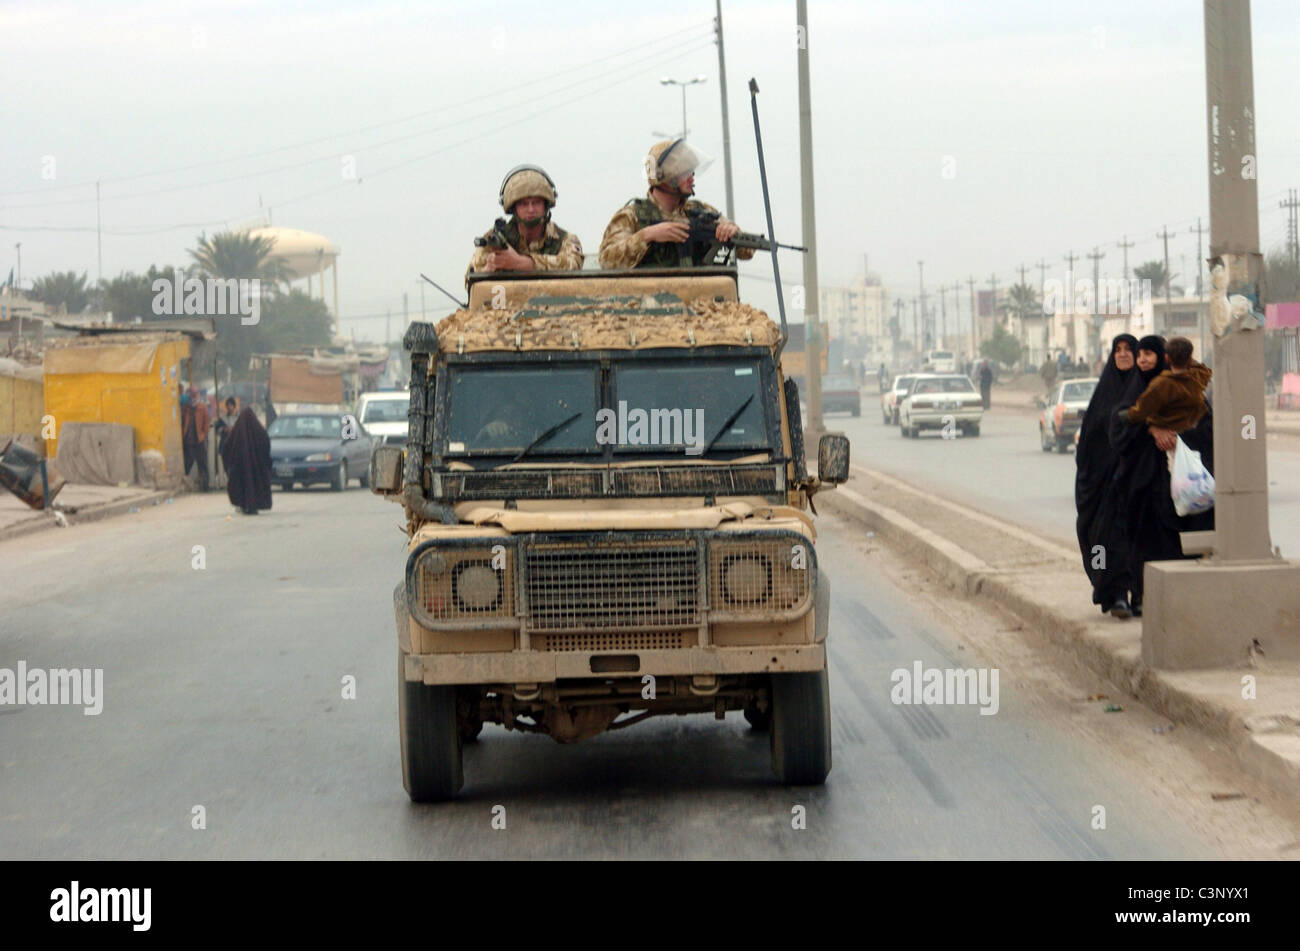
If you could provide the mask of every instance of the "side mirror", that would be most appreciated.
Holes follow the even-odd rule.
[[[849,465],[850,455],[848,438],[842,434],[829,433],[821,436],[818,448],[818,477],[821,482],[838,485],[848,480],[849,474]]]
[[[390,495],[400,493],[402,486],[404,451],[402,447],[382,445],[373,449],[370,459],[369,478],[371,491],[378,495]]]

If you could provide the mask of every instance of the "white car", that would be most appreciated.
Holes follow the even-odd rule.
[[[899,412],[900,431],[903,436],[917,438],[923,429],[943,430],[946,426],[960,431],[966,436],[979,437],[983,410],[981,397],[968,377],[958,374],[936,374],[918,376],[900,403]]]
[[[374,438],[374,445],[406,445],[408,430],[409,390],[396,391],[379,391],[363,393],[360,397],[357,406],[358,420]]]
[[[901,374],[895,378],[891,386],[881,394],[882,421],[887,425],[899,423],[899,403],[919,374],[911,374]]]
[[[926,372],[941,374],[952,374],[957,372],[957,361],[954,352],[946,350],[931,350],[926,353],[921,369]]]

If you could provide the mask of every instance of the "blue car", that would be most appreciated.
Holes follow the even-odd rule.
[[[345,489],[349,480],[356,478],[362,487],[368,486],[368,470],[373,438],[360,423],[355,423],[356,433],[344,439],[342,414],[302,414],[278,416],[267,430],[271,443],[272,480],[288,492],[297,483],[307,486],[316,483],[327,483],[337,492]]]

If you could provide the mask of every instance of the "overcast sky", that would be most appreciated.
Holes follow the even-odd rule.
[[[721,207],[724,199],[717,52],[712,40],[713,2],[658,0],[653,4],[284,2],[46,3],[0,4],[0,276],[7,274],[21,241],[23,282],[57,269],[97,273],[95,179],[102,179],[103,275],[184,262],[197,237],[270,213],[274,224],[321,233],[339,245],[343,332],[380,340],[386,310],[419,312],[421,270],[459,292],[473,237],[491,225],[502,174],[521,161],[543,165],[560,186],[555,220],[595,252],[609,215],[645,188],[641,162],[650,143],[681,126],[681,93],[658,78],[708,77],[686,91],[692,142],[718,160],[696,180],[699,197]],[[1172,271],[1185,275],[1194,267],[1197,215],[1208,225],[1202,8],[1199,2],[813,2],[809,12],[819,271],[823,287],[849,281],[868,263],[899,297],[915,294],[921,258],[928,288],[997,274],[1000,286],[1042,259],[1049,279],[1064,279],[1063,254],[1101,248],[1103,274],[1120,275],[1122,235],[1134,240],[1129,266],[1160,256],[1156,232],[1168,225]],[[756,76],[778,240],[801,239],[794,2],[723,1],[737,220],[748,231],[765,225],[746,80]],[[1266,250],[1284,241],[1286,215],[1277,202],[1300,183],[1300,115],[1295,64],[1300,58],[1300,5],[1291,0],[1255,0],[1253,15],[1262,240]],[[742,263],[742,292],[775,313],[769,260]],[[783,278],[801,280],[799,255],[783,254]],[[428,313],[448,303],[426,287]]]

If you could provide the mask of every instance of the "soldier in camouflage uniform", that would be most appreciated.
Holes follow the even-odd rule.
[[[702,166],[700,156],[681,138],[657,143],[649,150],[645,165],[649,188],[646,197],[632,199],[613,216],[604,233],[599,252],[599,261],[602,268],[622,268],[645,267],[668,268],[681,266],[678,246],[688,238],[688,212],[696,209],[716,214],[718,209],[692,198],[695,172]],[[721,216],[714,235],[720,242],[729,240],[741,229],[734,223]],[[736,248],[738,259],[753,258],[753,248]]]
[[[551,210],[556,203],[557,191],[551,178],[539,166],[521,165],[509,171],[503,180],[499,195],[500,204],[511,217],[504,231],[509,243],[507,247],[499,250],[484,246],[475,249],[467,273],[509,270],[580,270],[583,265],[583,251],[578,237],[561,229],[551,219]]]

